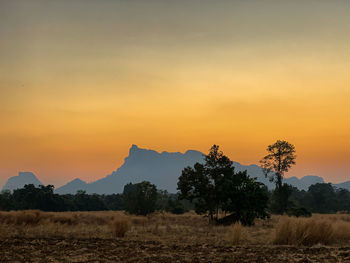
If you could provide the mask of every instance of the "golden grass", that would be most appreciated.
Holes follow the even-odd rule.
[[[299,245],[310,246],[319,244],[326,245],[337,244],[335,243],[342,244],[350,242],[350,225],[348,221],[348,217],[341,217],[333,215],[317,215],[311,218],[301,218],[281,217],[275,229],[275,236],[273,242],[274,244],[283,245]]]
[[[229,230],[231,244],[236,245],[238,245],[242,239],[244,231],[244,229],[241,223],[237,222],[239,223],[236,223],[232,226],[230,228],[230,232]]]
[[[284,216],[273,216],[268,220],[257,220],[254,226],[247,227],[237,224],[230,226],[215,226],[208,224],[208,219],[191,212],[181,215],[177,215],[166,213],[157,213],[147,216],[138,216],[128,215],[121,211],[87,212],[62,212],[58,213],[34,211],[13,211],[9,212],[0,212],[0,238],[23,237],[35,238],[48,237],[71,238],[100,238],[104,239],[119,238],[131,240],[142,240],[157,241],[167,244],[211,244],[231,246],[236,245],[281,245],[310,246],[319,244],[326,245],[350,245],[350,215],[341,214],[327,215],[314,215],[310,218],[295,218]]]
[[[326,245],[330,244],[334,242],[334,231],[333,227],[331,223],[327,221],[318,221],[314,219],[286,218],[282,218],[276,227],[276,231],[275,235],[274,244],[283,245],[304,245],[308,246],[318,244],[322,244]]]
[[[110,224],[110,226],[112,230],[113,235],[116,237],[125,237],[126,233],[130,230],[131,226],[131,225],[128,219],[126,218],[120,218],[113,220]]]

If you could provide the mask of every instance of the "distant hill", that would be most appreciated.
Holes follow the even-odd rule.
[[[273,182],[270,182],[269,178],[266,178],[262,170],[259,166],[255,165],[250,165],[248,166],[242,165],[236,162],[234,162],[234,166],[236,171],[242,171],[247,170],[248,175],[251,177],[256,177],[258,181],[264,183],[269,189],[273,189],[275,186]],[[324,183],[324,181],[322,177],[309,175],[301,178],[293,177],[285,178],[284,177],[283,182],[291,185],[296,187],[301,190],[306,190],[313,184],[320,183]]]
[[[159,153],[152,150],[142,149],[134,145],[130,148],[128,157],[126,157],[124,163],[118,170],[103,178],[94,182],[88,184],[80,180],[75,184],[70,183],[57,189],[57,193],[74,193],[78,190],[84,190],[90,193],[108,194],[111,193],[121,193],[125,184],[130,182],[134,183],[147,180],[157,185],[158,189],[163,189],[173,193],[176,192],[178,178],[181,174],[182,169],[187,166],[192,166],[197,162],[203,162],[203,155],[201,152],[190,150],[184,153],[173,153],[165,152]],[[256,177],[258,181],[262,182],[270,189],[274,189],[274,183],[270,182],[264,175],[262,169],[256,165],[242,165],[234,161],[235,171],[242,171],[246,170],[251,177]],[[307,190],[310,185],[318,183],[325,183],[322,177],[308,175],[300,179],[296,177],[285,178],[284,182],[292,185],[302,190]],[[350,190],[350,186],[346,189]]]
[[[25,184],[33,184],[36,186],[42,185],[42,184],[32,172],[19,172],[18,176],[10,177],[7,181],[2,190],[8,190],[12,191],[19,188],[23,188]]]
[[[147,180],[157,185],[158,189],[165,189],[171,192],[176,192],[178,178],[183,168],[187,166],[191,166],[198,162],[203,162],[203,156],[200,152],[190,150],[184,153],[177,152],[173,153],[165,152],[159,153],[152,150],[142,149],[133,144],[129,151],[129,155],[126,157],[122,166],[110,175],[91,183],[85,185],[81,183],[72,188],[73,185],[65,185],[57,189],[57,193],[61,193],[62,189],[69,189],[73,194],[78,190],[84,190],[90,193],[108,194],[115,193],[120,193],[123,191],[124,185],[130,182],[135,183],[145,180]]]
[[[121,167],[109,175],[91,183],[87,183],[80,179],[76,179],[55,190],[56,193],[65,194],[70,193],[74,194],[79,190],[83,190],[88,193],[109,194],[122,192],[124,185],[130,182],[135,183],[147,180],[154,184],[160,189],[173,193],[177,192],[177,182],[183,168],[187,166],[192,166],[197,162],[204,162],[203,155],[200,151],[189,150],[184,153],[176,152],[169,153],[165,151],[160,153],[153,150],[143,149],[133,144],[129,151],[129,155],[125,159]],[[264,175],[262,169],[256,165],[242,165],[234,161],[235,171],[242,171],[246,170],[251,177],[256,177],[258,181],[262,182],[270,189],[274,189],[274,184],[269,181]],[[38,185],[42,183],[31,173],[20,173],[19,175],[9,179],[4,188],[12,190],[16,188],[20,188],[27,184],[31,183]],[[307,190],[310,185],[318,183],[325,183],[322,177],[309,175],[301,178],[294,177],[286,178],[283,181],[302,190]],[[344,188],[350,190],[350,181],[333,185],[339,188]]]
[[[323,178],[318,176],[308,175],[298,179],[300,178],[294,177],[287,178],[283,181],[285,182],[296,187],[301,190],[308,190],[309,187],[314,184],[319,183],[325,183]]]
[[[59,194],[70,194],[70,193],[74,194],[78,191],[76,190],[85,190],[88,188],[88,184],[82,180],[78,178],[69,182],[63,186],[56,189],[55,192]]]
[[[346,181],[348,182],[338,183],[340,184],[334,184],[334,186],[338,187],[336,188],[341,188],[348,189],[350,192],[350,181]]]

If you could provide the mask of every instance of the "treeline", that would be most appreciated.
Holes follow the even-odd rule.
[[[300,207],[304,207],[308,210],[313,213],[329,213],[346,212],[350,213],[350,190],[340,188],[336,188],[330,184],[324,183],[317,183],[309,187],[308,191],[300,190],[295,187],[290,186],[290,196],[289,200],[292,205],[295,204]]]
[[[88,194],[84,191],[79,191],[75,194],[66,194],[62,195],[54,193],[54,186],[50,185],[36,187],[32,184],[26,185],[22,189],[17,189],[12,192],[5,190],[0,193],[0,211],[20,210],[37,209],[43,211],[59,212],[68,211],[94,211],[117,210],[125,210],[131,213],[146,214],[156,211],[165,211],[180,214],[194,208],[189,201],[183,200],[179,200],[177,194],[171,194],[166,191],[157,190],[155,186],[147,182],[143,182],[138,184],[129,184],[125,186],[125,191],[121,194],[102,195],[94,194]],[[147,187],[152,186],[155,191],[152,196],[143,191],[144,189],[139,190],[141,187]]]
[[[44,211],[51,211],[55,212],[66,211],[93,211],[116,210],[126,210],[134,214],[147,214],[156,211],[165,211],[180,214],[195,208],[196,201],[179,200],[179,194],[171,194],[166,191],[158,190],[154,185],[146,182],[135,184],[127,184],[124,188],[124,192],[120,194],[101,195],[95,194],[88,194],[84,191],[79,191],[75,194],[68,194],[60,195],[54,193],[54,189],[53,185],[35,187],[34,185],[27,185],[20,189],[14,190],[13,193],[5,190],[0,193],[0,211],[18,210],[37,209]],[[303,208],[307,211],[314,213],[323,213],[327,214],[347,211],[350,212],[350,190],[334,188],[331,184],[323,183],[312,184],[307,191],[288,185],[289,191],[288,208],[287,213],[297,215],[296,208]],[[273,191],[269,191],[269,198],[268,211],[274,213],[274,200]]]
[[[180,214],[195,208],[196,201],[179,200],[179,194],[171,194],[166,191],[158,190],[154,185],[146,182],[135,184],[127,184],[124,188],[124,192],[120,194],[101,195],[95,194],[88,194],[84,191],[79,191],[75,194],[68,194],[60,195],[54,193],[54,189],[53,185],[35,187],[34,185],[25,185],[24,188],[14,190],[13,193],[5,190],[0,193],[0,211],[36,209],[55,212],[68,211],[93,211],[116,210],[125,210],[133,214],[140,214],[144,215],[157,211],[165,211],[177,214]],[[350,212],[350,191],[343,189],[338,189],[327,183],[318,183],[310,186],[308,190],[300,190],[288,184],[289,193],[287,213],[291,215],[302,216],[308,215],[308,213],[323,213],[327,214],[347,211]],[[269,191],[269,198],[268,211],[275,213],[273,191]]]

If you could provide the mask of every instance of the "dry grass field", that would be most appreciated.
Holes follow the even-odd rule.
[[[350,262],[350,215],[345,214],[329,215],[315,215],[311,218],[291,218],[283,216],[274,216],[268,220],[257,220],[255,225],[251,227],[244,227],[239,224],[231,226],[217,226],[209,225],[207,219],[190,212],[183,215],[178,215],[158,213],[145,217],[127,215],[122,212],[77,212],[47,213],[36,211],[0,212],[0,262]]]

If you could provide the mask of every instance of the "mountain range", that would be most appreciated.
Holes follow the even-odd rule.
[[[69,193],[74,194],[79,190],[83,190],[89,193],[106,194],[121,193],[125,184],[130,183],[135,183],[143,181],[149,181],[157,186],[158,189],[162,189],[172,193],[176,192],[178,178],[181,174],[182,169],[187,166],[192,166],[197,162],[204,162],[203,155],[200,151],[189,150],[184,153],[176,152],[163,152],[159,153],[153,150],[143,149],[133,144],[129,151],[129,155],[125,158],[124,162],[120,168],[105,177],[90,183],[85,182],[78,178],[71,181],[55,190],[56,193],[63,194]],[[38,185],[42,184],[33,173],[27,172],[20,172],[19,175],[9,178],[3,189],[13,190],[22,187],[26,184],[31,184]],[[241,165],[240,163],[234,162],[233,164],[237,172],[246,170],[251,177],[256,177],[258,181],[262,182],[270,189],[274,189],[274,184],[269,181],[264,175],[262,169],[256,165]],[[323,177],[309,175],[301,178],[293,177],[285,178],[284,182],[292,185],[302,190],[307,190],[310,185],[317,183],[324,183]],[[350,181],[333,185],[339,188],[344,188],[350,190]]]
[[[19,188],[23,188],[25,184],[32,184],[36,186],[43,185],[43,183],[37,179],[37,177],[31,172],[19,172],[18,176],[10,177],[7,181],[3,188],[3,190],[9,190],[11,191]]]

